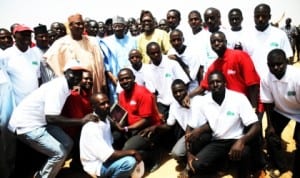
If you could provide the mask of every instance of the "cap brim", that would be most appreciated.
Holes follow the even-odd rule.
[[[81,67],[72,67],[67,69],[64,71],[69,70],[76,70],[89,71],[88,69]]]

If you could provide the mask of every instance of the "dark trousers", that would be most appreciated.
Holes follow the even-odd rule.
[[[196,175],[201,175],[215,172],[220,166],[220,164],[224,163],[224,160],[228,160],[228,154],[232,145],[237,141],[234,139],[230,139],[226,140],[214,140],[212,141],[201,149],[195,156],[199,159],[194,161],[193,160],[192,164],[196,171]],[[242,158],[240,161],[236,161],[236,166],[238,173],[238,177],[240,178],[244,178],[249,177],[250,173],[250,168],[249,170],[250,164],[249,158],[250,154],[250,147],[246,145],[246,146],[243,153]]]
[[[158,102],[157,105],[159,112],[164,116],[163,120],[166,121],[168,117],[169,113],[170,105],[165,105],[161,103]]]
[[[266,138],[268,146],[268,154],[269,152],[271,158],[275,165],[282,172],[284,172],[288,170],[287,165],[287,161],[281,142],[282,141],[275,138],[281,138],[281,134],[284,129],[287,125],[289,123],[290,119],[275,111],[272,111],[271,116],[271,121],[273,126],[275,130],[275,136],[267,136]],[[300,146],[300,123],[296,122],[296,125],[293,138],[294,138],[296,144],[296,148],[295,152],[293,170],[293,177],[300,177],[300,154],[299,150]]]
[[[158,148],[157,141],[154,137],[149,138],[140,136],[137,131],[133,132],[129,132],[128,134],[124,134],[120,132],[114,130],[113,135],[114,139],[114,143],[113,147],[118,150],[127,150],[134,149],[138,151],[140,153],[145,164],[146,169],[150,169],[155,163],[155,162],[158,158],[159,146]]]
[[[80,131],[73,137],[72,137],[74,144],[74,145],[71,152],[72,162],[71,160],[70,166],[73,170],[74,169],[78,170],[83,171],[83,167],[80,160],[80,151],[79,147],[80,135],[81,131]]]

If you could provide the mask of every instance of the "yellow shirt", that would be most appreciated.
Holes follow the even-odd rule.
[[[168,33],[164,31],[159,29],[155,29],[153,33],[151,35],[147,36],[143,33],[138,36],[137,45],[138,49],[142,54],[142,62],[145,63],[150,63],[150,58],[147,54],[146,49],[148,43],[151,42],[157,42],[160,46],[163,53],[166,54],[171,47],[171,46]]]

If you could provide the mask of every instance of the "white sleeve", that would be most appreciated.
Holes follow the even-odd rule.
[[[273,103],[274,101],[272,93],[268,83],[269,79],[268,81],[269,75],[265,76],[267,77],[261,79],[260,86],[260,100],[264,103]]]
[[[251,104],[247,97],[246,96],[241,94],[240,101],[239,100],[240,106],[240,114],[242,121],[243,125],[248,126],[258,121],[258,118],[256,114],[252,108]]]
[[[202,102],[203,97],[199,96],[194,96],[196,97],[192,98],[190,106],[191,113],[191,117],[188,121],[188,126],[192,127],[193,128],[197,128],[207,123],[207,121],[202,111],[202,110],[205,106],[201,104]]]
[[[101,162],[105,162],[114,152],[114,150],[111,145],[109,145],[107,141],[105,141],[101,131],[100,131],[95,123],[87,123],[82,129],[82,130],[80,138],[80,153],[81,159],[90,160],[101,160]]]
[[[175,125],[176,121],[176,119],[173,113],[177,111],[173,111],[175,110],[174,105],[175,104],[171,104],[170,106],[169,115],[167,119],[167,124],[168,126],[172,126]]]
[[[190,82],[190,81],[187,75],[182,68],[178,63],[179,62],[171,61],[173,62],[172,66],[173,64],[173,73],[175,77],[175,79],[179,79],[183,80],[186,84]]]

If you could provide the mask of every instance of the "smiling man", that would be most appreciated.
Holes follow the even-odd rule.
[[[8,126],[11,132],[15,134],[17,138],[39,152],[46,155],[48,158],[42,168],[35,173],[34,178],[50,177],[54,178],[63,166],[64,162],[72,148],[73,144],[72,140],[59,126],[66,125],[64,126],[81,125],[90,120],[89,116],[81,119],[71,118],[67,118],[61,115],[61,111],[67,98],[70,94],[73,87],[78,85],[82,79],[82,72],[86,70],[75,61],[77,60],[70,60],[64,68],[64,76],[58,77],[44,84],[39,88],[35,90],[25,98],[21,102],[14,110]]]
[[[118,79],[123,90],[119,95],[119,103],[128,113],[127,120],[125,125],[116,125],[121,135],[118,139],[120,143],[125,142],[122,148],[126,150],[133,149],[144,152],[142,156],[144,161],[145,161],[146,167],[152,166],[151,163],[150,158],[153,158],[153,152],[156,148],[155,144],[157,141],[151,138],[145,138],[138,134],[142,130],[148,127],[153,125],[157,125],[161,124],[160,115],[155,104],[155,99],[154,95],[143,86],[138,85],[135,81],[135,77],[132,71],[128,67],[120,70],[118,74]]]
[[[140,16],[142,28],[145,31],[139,35],[137,39],[137,45],[138,49],[142,54],[143,63],[150,63],[150,58],[147,54],[147,46],[149,42],[157,42],[159,45],[163,53],[166,54],[171,47],[171,45],[169,41],[169,36],[167,32],[163,30],[156,28],[155,23],[155,19],[151,12],[146,10],[144,11],[143,9]]]
[[[84,29],[84,24],[83,19],[81,14],[76,14],[69,16],[68,21],[70,32],[70,34],[64,36],[55,41],[43,56],[46,58],[46,61],[57,76],[63,75],[63,68],[66,63],[71,59],[75,58],[79,60],[82,65],[90,71],[91,71],[93,79],[93,92],[106,91],[106,84],[104,72],[104,64],[99,46],[96,40],[89,36],[83,35]]]

